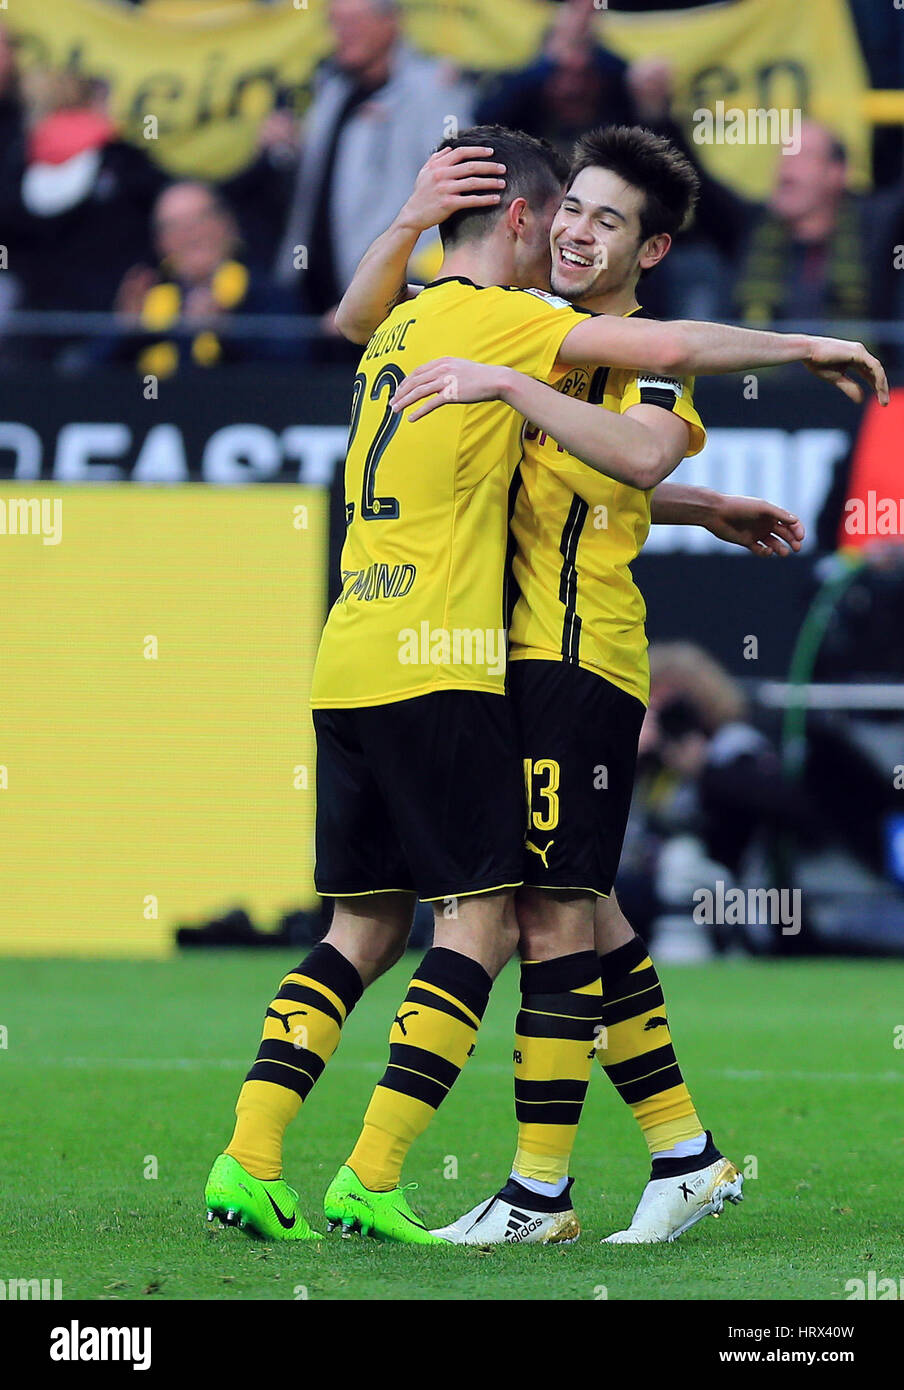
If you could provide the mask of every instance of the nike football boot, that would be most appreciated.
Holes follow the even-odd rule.
[[[213,1164],[205,1189],[208,1222],[219,1219],[224,1226],[241,1228],[254,1236],[272,1240],[318,1240],[324,1238],[313,1230],[299,1210],[297,1192],[281,1179],[265,1181],[253,1177],[231,1156],[221,1153]]]
[[[324,1196],[324,1213],[331,1232],[341,1227],[342,1235],[360,1234],[395,1242],[414,1244],[441,1244],[411,1209],[404,1194],[418,1185],[413,1183],[384,1192],[374,1192],[364,1187],[352,1169],[344,1165],[333,1180]]]

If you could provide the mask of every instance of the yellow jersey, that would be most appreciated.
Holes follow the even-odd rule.
[[[523,431],[524,457],[512,515],[514,603],[509,632],[509,660],[541,659],[571,662],[598,674],[646,704],[650,698],[644,601],[629,569],[649,533],[652,489],[640,490],[605,477],[567,453],[549,436],[528,423]],[[701,450],[706,434],[693,402],[694,378],[665,378],[626,370],[574,367],[557,381],[557,389],[621,414],[637,404],[653,404],[680,415],[690,426],[689,457]]]
[[[374,334],[363,352],[354,382],[345,482],[347,532],[341,558],[342,589],[326,621],[313,676],[311,701],[314,708],[360,707],[393,702],[442,689],[462,689],[505,693],[505,586],[510,482],[521,457],[522,417],[499,401],[444,407],[413,423],[390,410],[389,400],[404,377],[429,360],[445,355],[504,365],[545,380],[565,373],[555,362],[562,342],[584,314],[565,301],[538,291],[479,286],[452,276],[432,283],[413,300],[397,306]]]

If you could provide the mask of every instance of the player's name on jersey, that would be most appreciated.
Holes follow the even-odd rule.
[[[362,570],[342,570],[343,591],[340,602],[353,598],[368,602],[381,598],[398,598],[406,596],[415,582],[417,567],[408,563],[392,565],[382,562],[376,562]]]
[[[415,321],[414,317],[399,323],[395,324],[388,328],[379,329],[370,340],[364,355],[364,360],[368,360],[385,355],[391,352],[400,352],[405,350],[405,338],[410,327]]]

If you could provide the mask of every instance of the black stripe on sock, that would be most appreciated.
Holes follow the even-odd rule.
[[[460,1069],[453,1063],[436,1053],[420,1047],[402,1043],[393,1043],[390,1047],[390,1064],[422,1073],[448,1089],[456,1082]]]
[[[545,961],[523,963],[521,967],[520,985],[522,994],[561,994],[588,986],[600,977],[599,959],[593,951],[585,951]]]
[[[263,1081],[283,1087],[296,1093],[304,1100],[310,1092],[314,1084],[310,1077],[301,1072],[271,1061],[261,1061],[254,1064],[244,1080],[249,1081]]]
[[[409,987],[404,1003],[420,1003],[450,1016],[477,1031],[477,1026],[472,1019],[450,1001],[424,989],[420,989],[413,982]],[[401,1014],[405,1009],[400,1009]]]
[[[488,1001],[492,983],[491,977],[479,963],[461,953],[442,947],[433,947],[427,952],[412,979],[412,983],[419,981],[432,985],[447,992],[457,999],[479,1019],[483,1017]]]
[[[532,992],[524,992],[522,998],[522,1007],[552,1016],[576,1016],[599,1023],[602,1016],[602,1002],[599,995],[581,995],[573,993],[557,994],[540,994]]]
[[[448,1093],[447,1088],[427,1077],[389,1065],[378,1084],[387,1089],[423,1101],[434,1109],[438,1108]]]
[[[535,1013],[522,1008],[517,1017],[516,1024],[516,1032],[524,1037],[582,1041],[589,1043],[593,1041],[595,1024],[591,1020],[583,1018],[566,1018],[556,1014]],[[599,1019],[598,1013],[594,1018]]]
[[[676,1058],[672,1044],[667,1044],[619,1063],[604,1066],[607,1076],[617,1086],[634,1081],[651,1072],[676,1063]]]
[[[604,954],[598,957],[604,997],[608,991],[617,985],[649,955],[646,943],[636,934],[632,940],[610,952]]]
[[[556,1079],[558,1080],[528,1081],[516,1077],[514,1082],[515,1100],[527,1103],[550,1102],[571,1102],[582,1103],[586,1095],[587,1081]]]
[[[358,971],[339,951],[327,942],[319,942],[309,953],[297,968],[290,973],[306,976],[317,981],[333,991],[341,1000],[346,1010],[346,1014],[350,1013],[362,996],[363,984]]]
[[[275,1002],[280,1001],[308,1004],[335,1021],[341,1029],[343,1022],[342,1016],[339,1011],[329,999],[317,990],[311,987],[290,982],[284,982],[281,986]]]
[[[516,1101],[515,1106],[516,1118],[519,1123],[533,1123],[551,1125],[562,1125],[575,1126],[579,1124],[582,1112],[582,1103],[553,1103],[528,1104]]]
[[[318,1080],[324,1069],[326,1063],[318,1054],[302,1047],[296,1047],[290,1042],[266,1038],[260,1045],[256,1060],[276,1062],[305,1071],[312,1077],[312,1084]]]
[[[602,1012],[602,1022],[607,1027],[626,1021],[654,1009],[664,1009],[664,995],[657,977],[652,983],[643,984],[642,977],[645,972],[631,978],[638,980],[638,988],[629,996],[617,999],[610,1003],[604,1002]]]
[[[662,1092],[682,1084],[683,1080],[681,1072],[676,1063],[652,1075],[633,1081],[620,1084],[616,1083],[616,1088],[623,1101],[630,1105],[641,1103]]]

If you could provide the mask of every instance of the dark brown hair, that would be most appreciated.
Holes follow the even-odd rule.
[[[483,146],[493,148],[493,154],[487,160],[506,165],[505,184],[500,202],[483,208],[470,208],[457,212],[440,224],[440,234],[444,247],[487,234],[500,216],[516,198],[523,197],[533,210],[538,211],[552,198],[560,194],[568,173],[567,162],[549,142],[497,125],[481,125],[465,130],[456,137],[443,140],[437,150],[454,149],[466,146]]]
[[[576,142],[569,177],[569,186],[580,172],[590,166],[608,169],[644,194],[644,200],[640,212],[641,241],[665,232],[672,236],[690,226],[697,203],[700,184],[699,175],[688,158],[666,138],[641,127],[611,126],[590,131]]]

